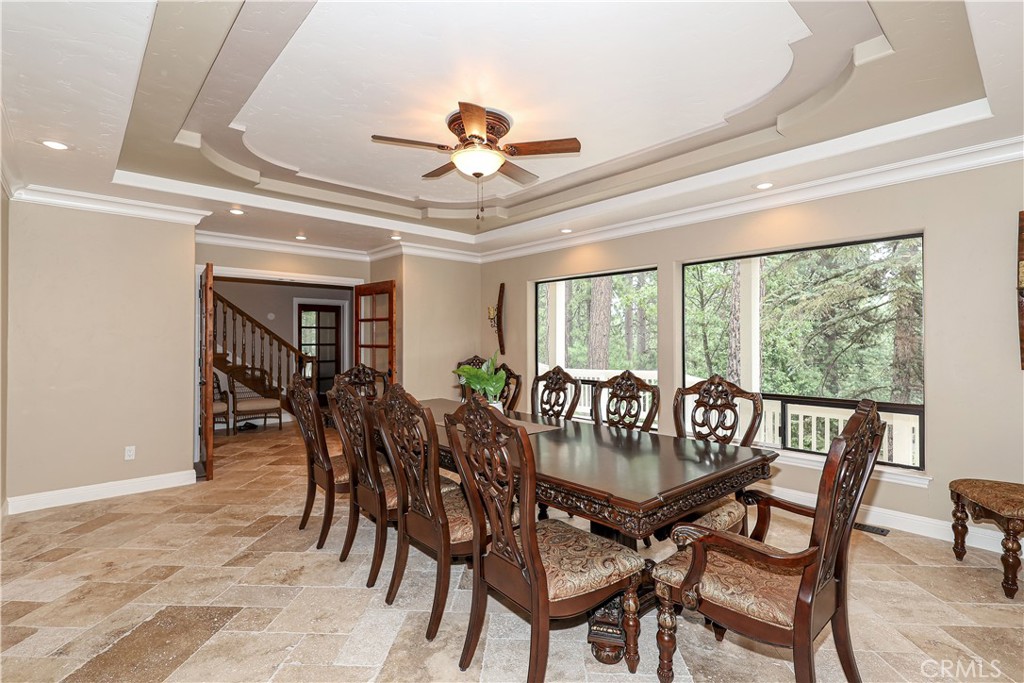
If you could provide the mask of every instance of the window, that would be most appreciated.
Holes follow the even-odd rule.
[[[585,419],[591,418],[591,386],[628,369],[647,382],[657,385],[657,271],[647,270],[536,283],[537,375],[557,365],[585,384],[574,416]]]
[[[748,389],[762,392],[765,411],[758,442],[789,449],[825,453],[860,398],[878,400],[889,429],[878,461],[905,467],[923,469],[923,447],[922,236],[764,255],[684,266],[684,363],[687,385],[716,373]]]

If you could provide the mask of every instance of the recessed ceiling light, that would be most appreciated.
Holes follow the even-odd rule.
[[[244,215],[245,212],[242,209],[238,208],[231,208],[228,212],[234,215]]]
[[[391,235],[390,238],[392,240],[398,241],[402,239],[401,235],[396,235]]]
[[[69,149],[69,147],[67,144],[57,141],[49,140],[43,140],[42,144],[47,147],[54,150],[61,150],[61,151]]]
[[[300,234],[295,236],[296,241],[297,240],[302,241],[308,240],[307,239],[306,235]]]
[[[770,182],[763,182],[755,185],[754,188],[760,190],[766,190],[771,188],[775,185]]]
[[[573,232],[572,229],[568,228],[564,228],[559,231],[564,234],[569,234]]]

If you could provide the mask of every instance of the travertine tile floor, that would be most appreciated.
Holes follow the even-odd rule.
[[[396,604],[383,603],[395,547],[392,530],[382,575],[373,589],[365,587],[373,527],[362,521],[353,553],[345,564],[337,562],[347,513],[341,504],[325,549],[314,549],[320,521],[316,516],[303,532],[297,529],[305,488],[303,447],[295,429],[272,430],[218,438],[216,479],[192,486],[11,516],[4,520],[2,538],[2,681],[520,681],[525,678],[530,629],[525,619],[492,597],[484,632],[471,669],[463,673],[456,668],[468,619],[470,575],[463,565],[454,568],[448,610],[433,643],[423,638],[433,590],[433,560],[414,549]],[[1024,594],[1014,602],[1001,595],[998,555],[971,548],[963,565],[955,562],[948,544],[899,532],[882,537],[855,532],[851,594],[852,630],[864,681],[975,680],[1024,681]],[[719,644],[700,619],[683,612],[675,665],[677,681],[793,681],[789,653],[730,634]],[[567,623],[552,634],[548,681],[656,681],[655,615],[642,618],[640,670],[630,677],[622,663],[610,668],[594,661],[585,642],[585,622]],[[806,543],[808,527],[802,520],[779,514],[768,541],[793,550]],[[844,680],[827,629],[817,643],[818,680]],[[645,553],[657,560],[674,550],[669,544],[659,544]]]

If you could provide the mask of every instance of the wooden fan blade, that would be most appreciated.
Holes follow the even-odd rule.
[[[540,141],[535,141],[519,143],[511,143],[503,146],[502,151],[509,156],[522,156],[567,153],[578,153],[581,149],[580,141],[576,138],[565,138]]]
[[[486,126],[486,112],[485,108],[475,104],[463,102],[459,102],[459,106],[462,122],[467,136],[474,136],[483,141],[487,141]]]
[[[421,176],[424,178],[435,178],[443,176],[456,169],[454,162],[449,162]]]
[[[442,152],[449,152],[454,151],[452,147],[444,144],[413,140],[386,136],[372,135],[371,140],[376,142],[414,147],[427,148]]]
[[[539,177],[523,168],[509,161],[507,159],[497,171],[518,183],[524,185],[530,184],[539,179]]]

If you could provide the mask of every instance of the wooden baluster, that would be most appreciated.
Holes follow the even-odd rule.
[[[287,375],[282,376],[282,353],[283,347],[279,342],[277,345],[277,356],[276,360],[278,381],[279,386],[285,387],[283,380],[287,378]]]
[[[262,326],[259,331],[260,341],[259,347],[260,349],[260,358],[259,367],[264,370],[266,370],[264,363],[264,353],[265,337],[265,333]],[[272,377],[268,371],[267,375],[268,381],[272,381]]]
[[[222,301],[221,306],[222,321],[221,330],[222,333],[221,337],[221,349],[223,352],[227,352],[227,308]]]
[[[246,346],[246,331],[247,321],[245,317],[241,317],[241,351],[240,364],[243,366],[247,364]]]
[[[237,341],[238,337],[237,330],[237,318],[236,311],[232,309],[231,314],[232,318],[231,327],[232,332],[231,339],[231,352],[230,363],[235,364],[237,357]]]

